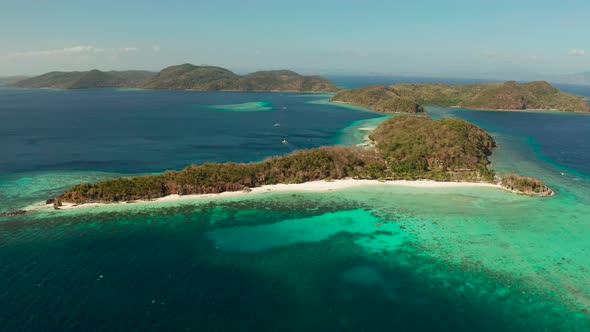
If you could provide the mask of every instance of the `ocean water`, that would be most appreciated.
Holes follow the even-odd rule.
[[[440,189],[372,186],[325,193],[269,193],[216,200],[185,201],[61,211],[0,218],[0,330],[35,331],[123,330],[303,331],[590,331],[590,153],[579,143],[589,141],[590,116],[580,114],[489,112],[429,107],[431,117],[458,116],[473,122],[488,130],[500,144],[492,159],[495,170],[537,176],[556,190],[557,196],[542,199],[520,196],[492,188],[452,188]],[[12,126],[40,129],[45,122],[59,127],[58,106],[50,106],[52,117],[35,123],[24,110],[39,112],[56,101],[51,93],[66,93],[66,100],[85,99],[83,104],[100,105],[108,100],[123,113],[133,105],[161,105],[143,113],[138,109],[126,116],[95,110],[84,120],[103,124],[93,145],[77,133],[58,139],[62,146],[87,146],[77,159],[65,149],[44,150],[42,141],[29,167],[23,167],[31,150],[18,155],[28,135],[27,130],[7,131],[3,120],[0,131],[13,159],[1,161],[4,168],[0,182],[1,208],[35,201],[80,180],[90,181],[122,174],[156,172],[193,158],[198,162],[207,158],[211,150],[197,149],[186,155],[166,151],[184,151],[188,139],[218,145],[216,160],[255,160],[291,149],[265,141],[264,153],[258,154],[257,136],[246,125],[268,124],[271,130],[290,127],[288,142],[306,142],[306,134],[314,138],[310,144],[357,144],[383,116],[324,103],[327,96],[292,94],[189,93],[169,94],[147,91],[10,91],[6,93],[27,93],[37,106],[12,103],[20,112],[0,105],[0,116],[11,115]],[[132,143],[138,129],[118,132],[120,144],[112,147],[104,128],[123,126],[114,122],[117,117],[131,125],[133,119],[147,124],[140,129],[156,138],[150,148]],[[173,139],[174,127],[164,126],[162,111],[172,124],[187,122],[187,111],[196,130]],[[258,108],[264,100],[274,107],[272,111],[233,112],[227,109]],[[281,127],[273,127],[283,106],[294,115],[280,120]],[[127,160],[101,149],[127,150]],[[92,163],[58,163],[59,157],[70,160],[96,160]],[[207,140],[212,131],[229,140]],[[222,110],[205,109],[212,105],[223,105]]]
[[[3,154],[0,160],[0,174],[43,170],[92,171],[98,170],[107,172],[140,173],[182,168],[188,164],[212,161],[252,161],[296,150],[338,143],[338,132],[352,121],[378,117],[382,115],[326,104],[329,95],[284,93],[164,91],[122,90],[109,89],[99,90],[39,90],[1,89],[0,94],[0,150]],[[280,144],[286,139],[289,144]]]

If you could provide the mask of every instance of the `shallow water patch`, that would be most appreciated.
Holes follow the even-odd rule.
[[[343,232],[362,234],[370,234],[380,231],[387,231],[398,230],[396,225],[389,223],[385,223],[380,219],[376,217],[369,211],[361,209],[332,212],[310,217],[284,220],[276,223],[250,226],[240,226],[210,230],[204,236],[213,241],[216,248],[229,251],[252,252],[258,252],[273,248],[281,247],[303,242],[318,242],[326,239],[338,233]],[[394,243],[401,241],[392,235],[390,236],[395,239]],[[375,242],[368,241],[372,246]]]
[[[236,104],[220,105],[213,105],[205,106],[205,108],[213,110],[221,111],[240,112],[258,112],[273,111],[274,109],[269,102],[263,101],[259,101],[257,102],[249,102]]]

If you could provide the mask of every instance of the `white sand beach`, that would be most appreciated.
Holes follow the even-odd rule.
[[[131,202],[103,203],[94,203],[76,204],[68,202],[63,202],[60,210],[87,208],[115,205],[138,204],[145,204],[168,201],[166,202],[231,197],[245,195],[254,195],[272,192],[318,192],[335,191],[357,187],[376,186],[398,186],[420,188],[442,188],[465,187],[482,187],[495,188],[507,190],[498,184],[479,182],[442,182],[430,180],[416,180],[412,181],[406,180],[382,181],[374,180],[340,179],[340,180],[327,181],[323,180],[294,184],[281,184],[269,185],[253,188],[249,191],[236,191],[213,194],[185,195],[171,195],[151,200],[138,200]],[[24,210],[30,211],[53,210],[53,204],[47,204],[41,203],[28,206]]]

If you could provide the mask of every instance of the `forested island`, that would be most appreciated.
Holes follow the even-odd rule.
[[[524,83],[518,83],[514,81],[509,81],[502,83],[470,84],[466,85],[428,84],[397,84],[389,86],[375,86],[341,91],[330,99],[334,102],[343,102],[370,108],[376,111],[390,113],[415,113],[423,111],[423,106],[428,105],[448,107],[453,106],[470,109],[495,110],[550,110],[576,112],[590,112],[590,105],[581,97],[566,93],[560,91],[547,82],[543,81]]]
[[[475,125],[457,118],[447,118],[436,120],[421,116],[398,116],[387,120],[380,124],[369,137],[375,143],[373,148],[347,147],[323,147],[300,151],[254,163],[207,163],[200,165],[191,165],[180,171],[168,171],[161,174],[129,177],[76,185],[48,203],[67,202],[78,204],[99,202],[106,203],[152,199],[173,195],[206,194],[246,190],[265,185],[285,183],[302,183],[316,180],[357,179],[396,180],[423,180],[502,183],[488,167],[489,158],[496,144],[491,136]],[[507,189],[520,193],[543,196],[552,194],[551,190],[536,179],[517,177],[511,174]]]
[[[184,64],[165,68],[158,73],[146,71],[103,71],[95,70],[80,72],[51,72],[38,76],[14,82],[9,86],[25,88],[79,89],[100,88],[131,88],[161,90],[230,91],[283,91],[306,92],[334,92],[338,90],[335,84],[324,78],[317,76],[304,76],[290,70],[259,71],[245,75],[238,75],[227,69],[213,66],[197,66],[190,64]]]

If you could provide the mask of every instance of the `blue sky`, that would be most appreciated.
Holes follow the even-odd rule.
[[[35,74],[56,70],[121,69],[144,69],[157,70],[172,64],[186,63],[219,65],[241,72],[262,69],[286,68],[317,73],[333,72],[432,73],[514,71],[533,71],[550,74],[590,71],[590,0],[493,0],[315,1],[219,0],[215,1],[55,0],[0,0],[0,75]]]

